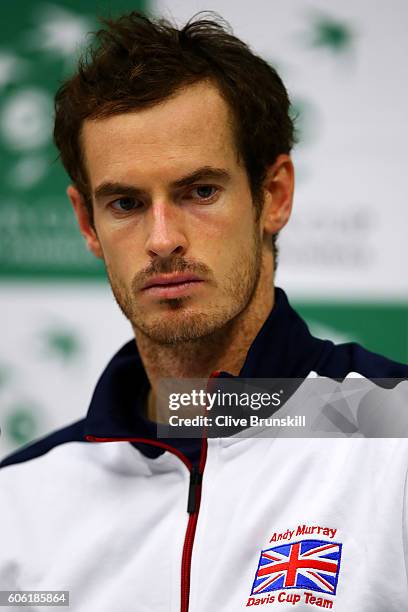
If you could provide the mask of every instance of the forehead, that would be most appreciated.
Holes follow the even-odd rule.
[[[172,97],[150,108],[94,120],[86,120],[82,128],[81,139],[88,176],[93,187],[102,180],[129,180],[158,175],[163,178],[174,178],[175,174],[192,171],[198,166],[219,165],[231,170],[238,164],[236,149],[233,136],[231,113],[225,101],[215,86],[207,82],[201,82],[185,88]]]

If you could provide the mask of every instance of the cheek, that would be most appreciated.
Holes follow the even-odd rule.
[[[192,252],[195,258],[203,260],[213,271],[216,277],[220,278],[225,275],[232,276],[230,275],[237,272],[237,266],[241,267],[248,259],[252,258],[254,249],[254,235],[255,229],[254,222],[254,218],[251,213],[250,215],[244,215],[240,218],[232,218],[218,219],[210,224],[203,225],[197,235],[197,240],[192,242]]]
[[[136,272],[140,271],[141,265],[141,254],[137,239],[128,235],[130,233],[121,232],[116,229],[101,228],[98,232],[98,237],[102,248],[105,265],[109,267],[111,273],[118,277],[125,282],[132,280]]]
[[[229,249],[238,244],[247,242],[252,236],[255,219],[254,210],[252,202],[247,194],[243,196],[238,192],[229,197],[227,201],[220,206],[213,209],[196,212],[189,220],[191,229],[197,239],[201,242],[210,244],[215,248],[219,247],[222,250]]]

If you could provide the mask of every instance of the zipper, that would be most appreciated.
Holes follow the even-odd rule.
[[[200,457],[198,466],[193,464],[182,452],[165,443],[160,441],[136,437],[132,438],[124,437],[110,438],[88,435],[84,437],[90,442],[106,442],[123,441],[147,444],[163,448],[177,456],[186,466],[189,470],[190,476],[187,505],[187,510],[189,517],[184,540],[181,569],[181,612],[188,612],[189,606],[191,563],[194,540],[200,507],[203,473],[206,461],[208,444],[207,438],[203,436]],[[217,378],[221,372],[215,370],[209,378]]]
[[[177,456],[186,466],[190,473],[190,478],[187,503],[187,511],[189,514],[189,518],[186,530],[183,548],[181,570],[181,612],[188,612],[189,602],[191,563],[193,545],[201,499],[201,487],[207,452],[207,440],[203,437],[200,458],[198,466],[192,464],[190,460],[181,452],[169,445],[165,443],[154,440],[142,438],[133,438],[123,437],[111,438],[88,435],[85,438],[90,442],[115,442],[119,441],[141,443],[163,448]]]
[[[181,581],[181,612],[188,612],[189,606],[191,567],[192,553],[201,500],[201,494],[203,474],[206,462],[208,445],[204,427],[199,465],[191,467],[187,510],[189,514],[189,519],[186,531],[182,558]],[[213,371],[210,375],[209,380],[220,376],[221,371]]]
[[[201,487],[203,474],[199,470],[198,466],[194,465],[190,473],[190,479],[188,499],[187,508],[187,513],[191,514],[196,512],[198,507],[198,499]]]
[[[190,472],[190,479],[187,509],[189,514],[189,518],[185,536],[182,558],[181,575],[181,612],[188,612],[189,604],[190,586],[191,566],[191,562],[193,546],[201,500],[201,487],[207,452],[207,440],[203,437],[199,465],[193,466]]]

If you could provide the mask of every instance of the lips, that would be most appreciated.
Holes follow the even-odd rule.
[[[204,281],[196,275],[185,273],[175,273],[173,274],[162,275],[151,278],[144,286],[142,291],[144,296],[151,299],[167,300],[168,299],[185,298],[198,291],[205,285]]]
[[[202,282],[202,279],[195,275],[191,274],[179,274],[170,274],[157,276],[152,278],[143,286],[143,290],[150,289],[155,287],[159,287],[163,288],[175,286],[180,285],[187,283],[191,283]]]

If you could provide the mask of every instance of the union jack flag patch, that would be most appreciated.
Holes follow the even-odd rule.
[[[340,565],[342,544],[318,540],[308,539],[289,544],[282,545],[261,551],[260,559],[252,588],[251,595],[255,595],[281,589],[296,588],[304,588],[329,594],[336,594]]]

